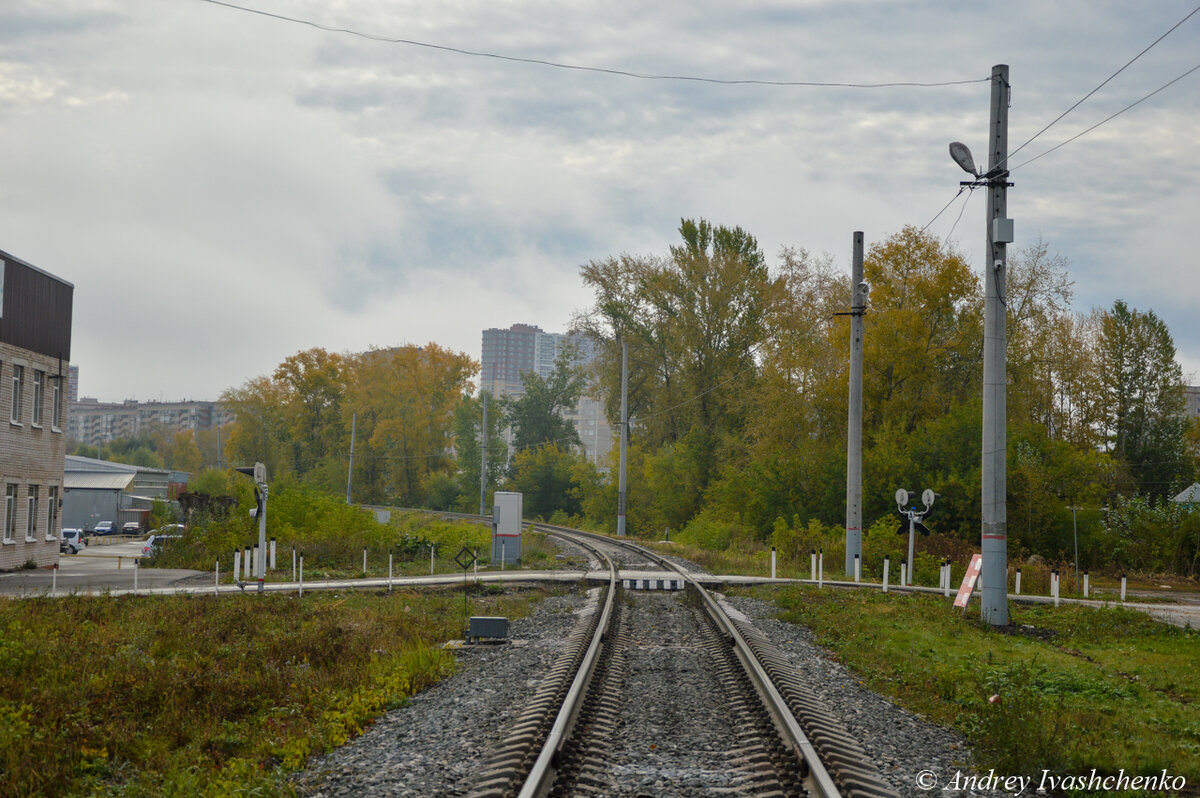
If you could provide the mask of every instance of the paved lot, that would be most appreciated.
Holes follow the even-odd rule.
[[[134,587],[136,561],[140,556],[144,540],[102,545],[91,544],[77,555],[64,554],[60,556],[57,574],[46,568],[28,571],[0,573],[0,594],[7,595],[49,594],[53,588],[59,594],[68,594],[74,591],[128,590]],[[170,587],[179,584],[194,584],[199,577],[207,576],[211,581],[212,575],[199,571],[175,569],[139,568],[136,575],[138,589]]]

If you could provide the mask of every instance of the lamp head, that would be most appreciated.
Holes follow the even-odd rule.
[[[978,179],[979,173],[975,165],[971,152],[967,146],[961,142],[956,142],[949,143],[949,151],[952,158],[962,169]]]

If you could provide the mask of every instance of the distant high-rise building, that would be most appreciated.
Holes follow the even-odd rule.
[[[71,365],[68,369],[68,386],[67,390],[68,404],[78,402],[78,391],[79,369],[78,365]]]
[[[491,328],[482,332],[481,389],[497,397],[518,397],[524,394],[524,373],[533,372],[544,378],[550,375],[561,352],[569,346],[574,350],[573,364],[587,368],[596,359],[598,352],[593,342],[582,335],[549,333],[534,325],[516,324],[507,329]],[[575,425],[585,454],[589,460],[603,465],[612,447],[612,430],[604,413],[603,404],[593,396],[595,390],[589,390],[565,416]]]

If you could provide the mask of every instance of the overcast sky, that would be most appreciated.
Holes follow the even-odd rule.
[[[578,277],[580,265],[616,254],[666,254],[683,216],[743,227],[756,237],[771,263],[783,245],[829,254],[848,271],[853,231],[864,230],[869,247],[909,225],[924,226],[953,198],[964,175],[946,154],[949,140],[962,140],[985,161],[991,66],[1011,65],[1010,145],[1014,150],[1192,12],[1197,0],[978,3],[821,0],[770,2],[407,0],[243,0],[254,9],[377,36],[502,55],[649,74],[737,80],[849,83],[976,81],[949,86],[873,88],[749,85],[646,79],[509,61],[339,33],[195,0],[6,0],[0,6],[0,248],[75,284],[72,362],[80,367],[80,393],[107,401],[213,399],[311,346],[340,352],[431,341],[479,357],[482,328],[525,322],[560,332],[591,298]],[[1200,222],[1200,72],[1193,73],[1094,131],[1026,166],[1022,164],[1200,65],[1200,14],[1194,15],[1069,115],[1014,156],[1009,206],[1019,247],[1041,239],[1069,261],[1077,311],[1109,306],[1120,297],[1167,320],[1186,373],[1200,374],[1200,280],[1195,241]],[[982,265],[984,197],[961,196],[928,228]]]

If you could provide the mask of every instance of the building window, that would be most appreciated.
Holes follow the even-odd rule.
[[[58,534],[58,500],[59,490],[58,486],[48,486],[47,505],[47,523],[46,534],[48,538],[52,538]]]
[[[51,423],[52,427],[57,428],[61,427],[62,395],[61,383],[63,378],[59,377],[53,379],[52,400],[52,414]]]
[[[35,370],[34,374],[33,389],[32,414],[32,423],[39,426],[42,422],[43,408],[43,395],[45,380],[45,372],[40,370]]]
[[[26,541],[32,541],[36,539],[36,522],[38,514],[38,505],[40,488],[36,485],[31,485],[28,487],[27,500],[27,507],[28,511],[27,520]]]
[[[12,387],[11,420],[14,423],[20,423],[21,415],[21,398],[23,391],[23,385],[24,367],[20,365],[13,365]]]
[[[15,513],[16,491],[17,486],[11,483],[6,486],[6,493],[3,540],[7,543],[12,543],[15,528]]]

